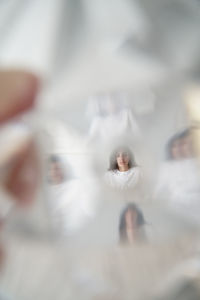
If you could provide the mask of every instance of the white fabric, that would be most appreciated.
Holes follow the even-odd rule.
[[[95,200],[94,202],[95,187],[94,183],[89,183],[76,179],[61,184],[49,187],[48,195],[49,193],[48,201],[52,222],[54,228],[58,233],[66,235],[70,234],[79,229],[93,216],[94,212],[94,208]]]
[[[197,162],[193,159],[184,159],[186,160],[172,161],[167,162],[161,167],[156,188],[155,195],[157,199],[163,199],[167,205],[174,210],[186,216],[194,218],[197,220],[199,219],[200,205],[200,193],[199,174]]]
[[[108,171],[105,176],[105,179],[109,186],[116,188],[123,190],[124,189],[130,188],[134,188],[139,184],[141,177],[141,169],[138,167],[134,167],[132,168],[128,169],[130,170],[124,172],[120,172],[119,170]]]
[[[135,119],[134,118],[130,109],[124,109],[119,112],[114,114],[111,114],[111,113],[104,117],[98,116],[95,117],[91,125],[89,133],[90,138],[96,138],[101,140],[102,141],[109,141],[113,138],[115,138],[131,133],[133,137],[137,138],[141,135],[140,134],[139,128]]]

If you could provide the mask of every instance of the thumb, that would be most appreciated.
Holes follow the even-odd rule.
[[[9,71],[0,71],[0,124],[4,122],[26,110],[33,107],[34,103],[35,97],[39,87],[39,81],[36,76],[30,73],[23,71],[11,70]]]

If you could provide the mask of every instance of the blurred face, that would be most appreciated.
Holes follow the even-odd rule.
[[[123,151],[119,151],[117,154],[116,158],[117,162],[117,163],[119,170],[121,169],[128,170],[129,168],[129,163],[130,159],[128,153],[127,153]]]
[[[63,172],[61,167],[60,164],[61,163],[56,162],[52,162],[50,165],[49,175],[50,179],[53,184],[58,184],[63,182],[64,178]]]
[[[127,211],[125,216],[126,224],[126,228],[131,229],[133,229],[137,227],[137,213],[136,211],[132,209],[128,209],[128,211]]]
[[[184,158],[188,158],[193,156],[192,143],[191,137],[189,136],[186,137],[181,139],[180,144],[180,151],[183,159]]]
[[[179,140],[175,141],[172,145],[171,150],[172,158],[176,160],[181,158],[180,145],[180,141]]]

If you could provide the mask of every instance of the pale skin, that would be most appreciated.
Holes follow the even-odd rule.
[[[118,168],[120,172],[124,172],[129,170],[129,158],[128,154],[122,151],[120,151],[117,155],[116,159],[117,161]]]
[[[192,140],[191,135],[189,135],[185,137],[180,140],[180,151],[183,159],[185,159],[190,158],[194,156],[192,144]]]
[[[180,146],[180,141],[178,140],[174,142],[171,148],[171,151],[173,159],[177,160],[181,159]]]
[[[176,160],[184,159],[193,157],[192,141],[191,136],[187,136],[182,138],[181,138],[174,142],[171,148],[171,151],[173,159]]]
[[[135,238],[137,227],[137,212],[132,210],[128,210],[125,217],[126,221],[126,231],[128,239],[130,244],[133,244],[135,240]]]

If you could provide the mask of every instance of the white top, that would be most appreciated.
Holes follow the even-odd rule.
[[[157,199],[165,200],[165,203],[169,205],[172,209],[187,216],[191,216],[199,219],[200,201],[199,203],[200,195],[199,172],[197,163],[195,159],[184,159],[186,160],[170,161],[165,163],[161,167],[156,188],[155,195]]]
[[[81,227],[93,216],[95,203],[94,204],[95,185],[94,181],[92,182],[81,181],[77,179],[76,179],[57,185],[53,185],[49,187],[48,192],[49,195],[48,200],[49,207],[53,225],[56,231],[60,231],[61,234],[68,235],[79,229]]]
[[[141,169],[138,167],[135,167],[131,168],[127,171],[122,172],[118,170],[116,170],[108,171],[105,176],[105,179],[108,185],[114,188],[117,188],[122,190],[130,188],[135,188],[138,184],[140,182],[141,176]]]
[[[137,123],[132,113],[129,109],[124,109],[119,112],[120,113],[112,114],[108,114],[108,115],[104,117],[98,116],[95,117],[92,123],[90,128],[89,133],[90,138],[97,138],[104,141],[110,141],[110,140],[129,133],[130,132],[135,138],[139,138],[140,134],[140,131]]]

